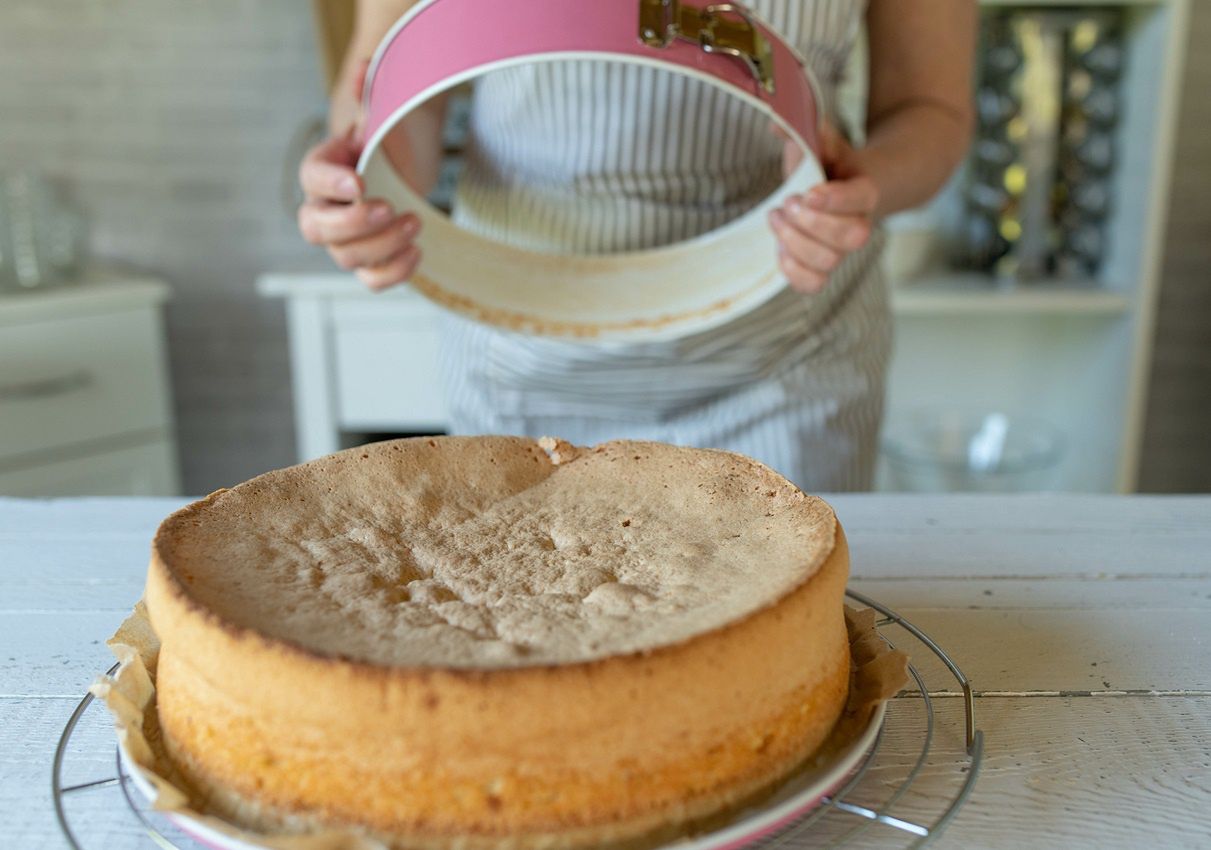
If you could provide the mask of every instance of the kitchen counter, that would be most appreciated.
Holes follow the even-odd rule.
[[[937,847],[1211,846],[1211,497],[849,495],[832,498],[853,548],[853,588],[895,609],[933,637],[963,669],[974,685],[977,724],[985,736],[981,772],[973,794]],[[148,543],[157,521],[183,502],[164,499],[79,499],[45,502],[0,500],[0,845],[28,850],[65,846],[54,819],[50,790],[51,758],[62,728],[90,681],[113,663],[104,642],[141,593]],[[932,756],[896,814],[925,818],[952,791],[966,764],[962,738],[964,702],[933,660],[917,656],[934,696],[936,735]],[[153,848],[122,800],[120,788],[111,785],[72,795],[68,811],[85,848]],[[861,786],[875,802],[901,780],[921,743],[923,700],[906,695],[893,703],[879,756]],[[67,785],[114,776],[114,740],[105,714],[93,707],[78,728],[64,768]],[[875,823],[852,846],[905,847],[912,837]],[[849,814],[829,813],[815,839],[790,842],[787,847],[808,847],[857,823]]]

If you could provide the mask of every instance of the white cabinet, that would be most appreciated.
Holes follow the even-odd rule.
[[[300,461],[320,456],[376,433],[435,433],[446,429],[444,394],[438,378],[438,308],[405,286],[379,294],[368,293],[352,274],[326,274],[273,274],[261,276],[257,288],[265,296],[286,298],[289,327],[298,454]]]
[[[169,438],[162,438],[125,448],[118,448],[51,461],[30,467],[16,467],[8,471],[0,471],[0,495],[23,498],[50,498],[71,495],[137,496],[158,495],[176,495],[179,489],[176,471],[176,447]]]
[[[439,431],[445,427],[445,403],[441,388],[436,379],[438,364],[438,333],[434,307],[415,297],[408,298],[381,299],[377,302],[357,300],[335,300],[331,304],[332,341],[336,380],[336,411],[342,426],[350,430],[367,432],[414,431]]]
[[[163,282],[95,271],[77,286],[40,293],[23,293],[0,298],[0,495],[19,496],[108,495],[173,495],[179,490],[161,312],[169,291]]]

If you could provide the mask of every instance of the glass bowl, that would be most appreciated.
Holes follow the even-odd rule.
[[[883,443],[892,489],[922,492],[974,491],[979,492],[1017,492],[1045,490],[1052,486],[1064,451],[1064,437],[1058,428],[1044,420],[992,410],[922,409],[894,417],[885,430]]]

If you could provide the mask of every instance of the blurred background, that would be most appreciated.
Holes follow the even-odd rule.
[[[442,389],[435,384],[433,308],[405,289],[372,297],[298,236],[294,220],[296,163],[322,126],[329,80],[347,30],[347,3],[219,0],[192,4],[129,0],[4,0],[0,19],[0,496],[205,493],[280,466],[379,436],[441,431]],[[1097,4],[999,2],[984,4],[977,78],[979,127],[968,163],[934,204],[890,220],[886,266],[892,283],[897,336],[879,478],[881,489],[1211,492],[1211,79],[1211,3],[1161,0]],[[458,171],[462,110],[455,104],[447,134],[448,163],[434,201],[442,204]],[[859,54],[846,110],[858,121],[862,108]]]

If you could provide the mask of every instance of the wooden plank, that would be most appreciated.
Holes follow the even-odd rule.
[[[1211,809],[1204,804],[1211,789],[1211,700],[1205,698],[1143,699],[1050,698],[1042,699],[980,699],[978,720],[987,737],[987,750],[975,793],[941,847],[1085,846],[1094,835],[1100,847],[1187,846],[1206,841],[1211,832]],[[955,701],[944,701],[939,707],[940,746],[926,769],[920,793],[907,795],[904,815],[926,817],[937,797],[936,785],[963,764],[957,745],[961,706]],[[889,750],[904,753],[918,733],[908,724],[889,733]],[[891,766],[877,768],[873,777],[891,785],[901,773]]]
[[[997,693],[1089,691],[1197,691],[1211,689],[1211,672],[1202,661],[1198,639],[1203,632],[1210,589],[1205,578],[1105,580],[1042,577],[1019,579],[928,580],[903,567],[915,548],[889,534],[863,528],[860,515],[849,531],[856,551],[870,543],[887,547],[901,559],[896,578],[871,577],[858,562],[854,586],[904,613],[948,649],[981,690]],[[74,695],[110,662],[102,643],[141,593],[147,543],[156,523],[179,502],[172,500],[8,502],[0,509],[0,577],[6,589],[0,607],[0,628],[12,650],[0,655],[0,694]],[[968,548],[987,546],[991,538],[972,533],[979,521],[968,509],[928,511],[920,507],[881,512],[883,526],[924,548],[947,535],[968,540]],[[1136,500],[1147,523],[1140,523],[1120,549],[1149,544],[1149,529],[1163,528],[1167,537],[1187,541],[1187,563],[1197,565],[1201,550],[1188,544],[1202,532],[1196,521],[1206,500]],[[985,523],[1004,525],[1005,505],[1021,505],[1017,520],[1041,539],[1058,537],[1056,514],[1070,513],[1078,533],[1088,539],[1106,516],[1095,516],[1091,506],[1120,505],[1119,499],[1073,499],[1079,510],[1039,511],[1030,500],[996,498],[986,505]],[[939,667],[918,650],[932,687],[953,688]],[[1029,535],[1004,527],[991,548],[1001,551]],[[851,504],[895,507],[900,498],[856,498]],[[1117,506],[1106,511],[1114,528],[1124,525]],[[917,534],[935,516],[935,531]],[[951,499],[927,499],[935,508]]]
[[[970,610],[986,610],[1024,608],[1043,610],[1128,609],[1133,610],[1180,609],[1211,610],[1211,578],[1175,579],[1049,579],[1045,577],[1026,579],[955,579],[869,578],[859,576],[851,579],[849,587],[895,609],[926,608],[958,608]]]
[[[938,642],[964,671],[978,691],[999,694],[1055,693],[1071,691],[1118,692],[1211,693],[1211,666],[1206,663],[1207,610],[1203,607],[1134,609],[922,608],[897,606],[897,610]],[[0,654],[0,695],[70,696],[81,693],[94,676],[113,663],[104,644],[126,613],[126,608],[109,611],[0,612],[0,632],[9,651]],[[958,685],[929,651],[894,626],[884,632],[908,651],[925,675],[930,690],[954,691]]]
[[[1211,610],[1211,578],[1146,580],[1087,579],[874,579],[855,577],[849,586],[893,608],[960,608],[974,610],[1018,608],[1047,609],[1176,609]],[[84,541],[67,541],[57,547],[56,558],[49,561],[36,552],[14,550],[0,542],[0,562],[9,557],[13,575],[5,579],[0,613],[51,610],[127,611],[141,595],[146,571],[146,540],[134,538],[128,542],[114,545],[117,556]]]
[[[1211,693],[1211,668],[1206,659],[1207,612],[1194,610],[1157,610],[1141,612],[1126,610],[1041,610],[1009,609],[977,610],[905,608],[898,612],[920,628],[944,649],[969,678],[977,691],[1005,695],[1083,691],[1099,693]],[[954,691],[958,684],[927,649],[907,636],[897,637],[897,627],[883,630],[898,646],[903,646],[924,673],[931,690]]]
[[[170,498],[73,498],[50,500],[26,500],[0,497],[0,543],[40,545],[51,552],[58,541],[85,539],[104,543],[116,537],[140,535],[148,542],[159,521],[173,511],[187,503],[188,499]],[[0,560],[0,569],[6,565]]]
[[[866,578],[913,576],[923,578],[1073,576],[1197,577],[1211,575],[1211,500],[1204,497],[1122,497],[1091,495],[929,495],[909,494],[851,495],[829,495],[850,541],[854,574]]]
[[[9,613],[0,615],[0,682],[0,697],[32,696],[71,697],[80,698],[95,678],[111,666],[114,660],[105,643],[126,615],[123,611],[97,612]]]
[[[1083,846],[1093,834],[1101,847],[1193,846],[1211,836],[1211,810],[1204,803],[1211,790],[1211,698],[993,698],[978,700],[978,720],[987,742],[982,769],[972,797],[937,847]],[[50,754],[73,702],[68,700],[0,700],[0,808],[6,812],[6,830],[23,837],[22,847],[59,847],[46,789]],[[936,737],[927,766],[894,814],[926,823],[938,814],[965,776],[959,700],[937,700]],[[923,728],[920,702],[901,699],[892,704],[883,744],[867,777],[850,801],[878,806],[900,784],[920,748]],[[113,740],[105,716],[90,710],[66,761],[74,782],[109,776]],[[132,818],[107,790],[78,796],[95,846],[114,846],[122,839],[134,847]],[[790,842],[786,847],[811,847],[859,822],[850,816],[834,812],[814,830],[810,839]],[[886,827],[873,825],[855,847],[904,847],[904,836]]]
[[[1211,692],[1211,666],[1206,663],[1205,639],[1211,599],[1211,579],[1156,581],[1047,581],[1039,580],[1008,580],[871,580],[851,582],[851,587],[897,612],[933,638],[964,671],[977,691],[1002,694],[1075,691],[1107,692]],[[896,627],[887,627],[884,633],[908,651],[933,690],[951,691],[959,685],[927,648]]]
[[[830,496],[850,538],[855,574],[864,578],[924,578],[1074,576],[1198,577],[1211,575],[1211,499],[1204,497],[1134,497],[1130,499],[1102,496],[846,495]],[[102,547],[117,534],[138,534],[148,541],[158,521],[184,502],[165,499],[27,501],[0,499],[0,546],[29,546],[51,552],[60,540],[87,539]],[[0,549],[0,579],[7,575],[8,552]]]
[[[1134,496],[1129,498],[1087,494],[1033,494],[1011,495],[959,494],[828,494],[853,543],[867,538],[948,537],[1003,539],[1016,535],[1092,539],[1112,537],[1138,555],[1151,553],[1157,541],[1171,540],[1177,547],[1183,547],[1186,560],[1200,555],[1205,562],[1211,541],[1211,496]],[[144,498],[120,499],[63,499],[50,502],[0,498],[0,536],[53,533],[72,537],[96,532],[151,531],[162,517],[188,500]]]
[[[102,543],[84,538],[66,539],[55,542],[53,547],[26,544],[20,545],[0,539],[0,579],[3,589],[0,599],[0,611],[9,612],[56,610],[126,611],[141,597],[147,567],[150,534],[132,534],[114,537]]]
[[[1097,608],[1091,600],[1085,608],[957,607],[913,608],[929,591],[930,582],[906,582],[909,590],[900,592],[858,581],[856,587],[887,604],[920,627],[946,649],[979,690],[991,693],[1036,693],[1040,691],[1211,690],[1211,673],[1205,659],[1207,593],[1201,593],[1191,605],[1172,604],[1156,582],[1129,582],[1143,585],[1141,605],[1133,609],[1126,594],[1141,587],[1129,587],[1115,608]],[[127,585],[101,585],[110,592],[113,608],[101,611],[45,610],[38,613],[0,613],[0,633],[5,633],[7,653],[0,653],[0,694],[74,695],[111,663],[105,641],[142,590],[142,570],[138,568]],[[889,627],[886,633],[909,651],[934,690],[953,690],[958,686],[924,647]],[[963,592],[944,589],[940,602],[962,602]],[[46,585],[23,595],[37,597]],[[74,586],[49,585],[56,591]]]
[[[1098,699],[1094,698],[980,699],[978,721],[986,736],[986,748],[973,795],[935,847],[945,848],[1089,847],[1114,848],[1206,846],[1211,830],[1211,808],[1204,804],[1211,789],[1211,698]],[[914,822],[930,824],[962,783],[967,762],[962,743],[962,710],[957,700],[939,700],[937,705],[936,740],[920,777],[891,813]],[[893,702],[883,741],[870,772],[848,801],[878,808],[901,783],[921,746],[922,719],[905,712],[905,700]],[[812,834],[780,845],[788,850],[821,846],[861,821],[841,813],[828,815]],[[909,837],[886,826],[871,825],[851,847],[904,848]]]
[[[866,577],[917,577],[1123,575],[1158,576],[1211,575],[1211,497],[1190,497],[1024,496],[846,494],[830,496],[847,531],[853,553],[854,573]],[[103,544],[116,534],[140,534],[148,540],[160,520],[185,501],[168,499],[26,501],[0,498],[0,543],[48,547],[63,539],[88,539]]]
[[[53,812],[50,783],[52,756],[64,726],[76,704],[76,699],[0,699],[0,804],[6,837],[17,836],[16,843],[4,845],[29,850],[61,850],[65,845]],[[117,787],[105,787],[72,794],[67,799],[67,814],[85,848],[144,847],[147,838],[134,817],[130,814]],[[64,786],[115,777],[115,740],[109,716],[97,705],[88,711],[75,734],[63,768]]]
[[[185,504],[186,500],[171,498],[24,500],[0,498],[0,611],[9,612],[56,610],[63,611],[127,611],[141,595],[151,539],[161,519]]]
[[[988,756],[974,798],[939,846],[1076,846],[1093,834],[1104,847],[1195,845],[1211,834],[1206,802],[1211,791],[1211,697],[1140,695],[1149,689],[1211,692],[1211,674],[1202,658],[1211,571],[1211,499],[1014,498],[842,496],[834,499],[853,544],[858,588],[904,613],[949,649],[984,694],[1036,694],[1028,697],[983,696],[976,701],[978,723],[988,735]],[[148,541],[157,522],[180,502],[173,500],[0,502],[0,639],[0,695],[0,757],[0,801],[8,834],[20,836],[21,847],[60,847],[45,782],[55,738],[86,684],[111,661],[103,644],[140,589]],[[939,746],[900,814],[926,818],[952,788],[961,764],[960,699],[938,698]],[[885,748],[857,800],[871,802],[896,784],[919,737],[923,700],[905,697],[894,704]],[[134,846],[138,832],[111,788],[78,798],[96,846]],[[80,782],[105,775],[112,752],[107,720],[100,714],[82,728],[80,761],[68,763]],[[919,647],[914,651],[932,689],[954,688],[943,671]],[[856,846],[904,846],[902,835],[874,826]],[[816,839],[854,823],[847,816],[830,814]],[[1037,696],[1052,690],[1086,691],[1099,697]],[[11,698],[29,692],[44,698]]]
[[[1136,495],[1129,498],[1114,495],[1073,493],[995,494],[962,493],[942,494],[881,493],[877,494],[833,494],[824,496],[833,504],[846,527],[870,528],[884,534],[912,530],[946,534],[958,531],[1041,533],[1079,533],[1108,534],[1143,539],[1171,534],[1207,539],[1211,533],[1206,524],[1211,515],[1211,499],[1205,496],[1174,496]]]
[[[51,757],[66,723],[79,702],[77,698],[0,698],[0,762],[4,767],[5,788],[11,783],[46,785],[49,792]],[[111,719],[102,706],[94,705],[87,712],[73,737],[73,757],[65,761],[63,777],[65,785],[96,781],[115,775],[113,747],[115,742]]]

